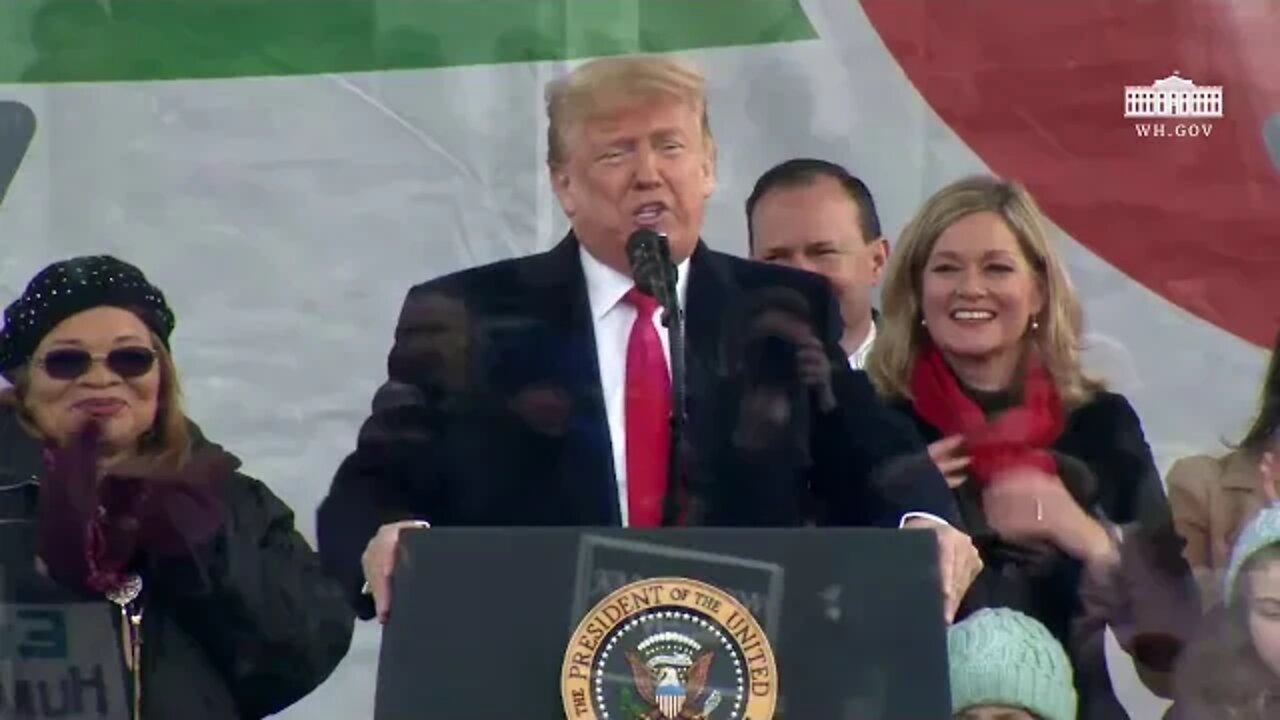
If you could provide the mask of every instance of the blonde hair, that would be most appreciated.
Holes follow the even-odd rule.
[[[640,55],[600,58],[583,64],[565,76],[551,81],[546,87],[545,98],[548,121],[548,164],[553,167],[561,165],[567,158],[567,136],[577,126],[587,120],[604,116],[660,98],[677,100],[687,105],[699,115],[703,139],[713,158],[715,149],[707,111],[705,78],[698,70],[686,63],[669,57]]]
[[[922,273],[940,235],[959,220],[980,212],[996,213],[1010,229],[1037,278],[1044,297],[1045,308],[1037,318],[1038,328],[1028,332],[1027,338],[1052,377],[1065,406],[1076,407],[1087,402],[1104,384],[1086,375],[1080,365],[1083,313],[1064,265],[1049,239],[1042,213],[1028,191],[1021,184],[988,176],[971,176],[948,185],[928,199],[906,227],[893,250],[882,287],[882,321],[866,367],[871,380],[883,396],[911,398],[910,383],[915,359],[928,334],[921,322]]]
[[[151,429],[139,439],[138,454],[147,456],[168,467],[181,468],[190,457],[192,438],[182,404],[182,394],[177,370],[171,354],[154,332],[151,339],[160,373],[160,380],[156,417]],[[13,386],[0,390],[0,404],[14,408],[20,425],[32,436],[42,441],[50,439],[38,426],[28,408],[26,400],[30,382],[30,363],[14,369],[9,375]]]

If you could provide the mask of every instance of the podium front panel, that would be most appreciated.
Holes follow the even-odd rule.
[[[576,720],[704,717],[708,720],[762,720],[760,707],[779,720],[915,720],[950,716],[945,631],[935,543],[931,532],[860,529],[667,529],[654,531],[590,528],[436,528],[403,533],[393,589],[393,613],[383,632],[376,702],[376,720],[543,720]],[[565,694],[577,696],[566,714]]]

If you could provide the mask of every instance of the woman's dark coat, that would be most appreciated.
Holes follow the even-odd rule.
[[[152,564],[144,577],[146,600],[142,626],[142,717],[147,720],[242,720],[275,714],[308,694],[325,680],[347,652],[355,619],[338,586],[323,573],[317,555],[294,527],[293,512],[260,481],[234,471],[224,485],[225,519],[213,539],[192,555]],[[0,603],[21,605],[102,604],[104,621],[113,623],[119,639],[119,613],[105,599],[61,588],[39,571],[35,560],[37,500],[44,468],[40,444],[21,428],[11,407],[0,409]],[[124,672],[123,653],[119,664],[109,673]],[[197,434],[197,446],[206,444]]]

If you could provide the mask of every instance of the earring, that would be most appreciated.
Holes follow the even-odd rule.
[[[920,321],[920,325],[923,327],[927,327],[927,322],[925,318],[921,317]]]
[[[1037,318],[1033,317],[1032,316],[1030,328],[1034,332],[1039,330],[1039,323]]]

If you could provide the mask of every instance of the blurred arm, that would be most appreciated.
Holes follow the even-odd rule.
[[[373,600],[366,594],[361,556],[381,526],[405,520],[434,521],[444,510],[443,463],[436,458],[439,434],[446,425],[443,394],[433,373],[433,319],[427,310],[432,294],[430,284],[411,289],[402,309],[393,346],[388,358],[388,380],[375,392],[371,413],[359,431],[356,449],[341,464],[317,513],[317,530],[320,553],[327,571],[337,578],[360,618],[368,619],[374,616]]]
[[[1218,474],[1215,460],[1206,456],[1179,459],[1171,468],[1167,478],[1168,496],[1175,529],[1185,542],[1183,553],[1194,575],[1200,590],[1203,606],[1209,608],[1221,601],[1223,572],[1212,567],[1212,538],[1210,525],[1208,492],[1210,484]]]
[[[832,512],[832,520],[839,524],[900,528],[913,518],[936,520],[961,528],[961,523],[954,499],[942,475],[929,458],[926,447],[911,422],[882,402],[864,372],[851,370],[839,344],[842,322],[833,296],[820,326],[825,330],[822,340],[832,361],[832,386],[837,406],[829,412],[819,412],[815,425],[814,448],[815,462],[811,482]]]
[[[1122,647],[1131,655],[1142,679],[1152,691],[1168,697],[1172,666],[1187,639],[1186,635],[1200,617],[1200,596],[1183,555],[1182,540],[1178,535],[1155,463],[1136,413],[1127,401],[1117,396],[1110,402],[1100,404],[1098,422],[1110,425],[1096,436],[1110,441],[1095,468],[1103,495],[1103,525],[1111,530],[1118,544],[1120,563],[1103,568],[1087,568],[1080,583],[1081,606],[1073,630],[1078,644],[1102,643],[1104,628],[1110,625]]]

